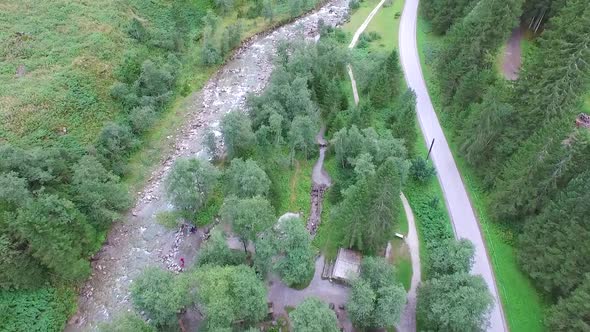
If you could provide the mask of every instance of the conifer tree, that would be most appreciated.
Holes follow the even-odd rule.
[[[446,33],[449,28],[456,22],[461,20],[473,7],[478,2],[475,0],[427,0],[420,3],[424,13],[431,23],[433,32],[440,35]]]
[[[522,267],[540,287],[548,293],[557,296],[566,296],[584,281],[584,272],[590,272],[590,246],[586,245],[590,242],[590,207],[588,203],[590,199],[590,170],[572,180],[556,199],[547,204],[541,213],[527,222],[519,239],[519,260]]]
[[[579,106],[583,97],[587,93],[590,82],[590,7],[586,0],[573,0],[567,2],[557,15],[550,20],[547,28],[539,39],[537,47],[530,58],[525,59],[524,63],[515,86],[515,99],[514,104],[519,110],[512,119],[512,124],[505,133],[505,141],[523,142],[536,131],[556,119],[568,118],[572,122],[575,115],[579,110]],[[513,149],[507,150],[500,158],[506,158],[518,148],[516,145]]]
[[[495,191],[492,196],[492,209],[499,220],[521,220],[526,216],[536,214],[552,198],[555,193],[565,187],[570,180],[581,172],[587,169],[590,162],[590,132],[584,128],[577,130],[572,134],[567,136],[560,132],[551,133],[554,129],[550,126],[531,138],[529,142],[511,159],[497,179]]]
[[[587,331],[590,326],[590,274],[586,274],[584,282],[568,297],[560,299],[559,302],[550,309],[549,314],[546,320],[549,331]]]
[[[494,60],[489,54],[494,54],[501,45],[507,38],[512,30],[517,24],[521,12],[522,0],[508,0],[504,1],[490,0],[481,0],[462,21],[453,26],[449,33],[449,38],[441,52],[437,63],[438,71],[443,89],[443,102],[448,105],[452,102],[463,79],[475,75],[483,70],[492,66]]]
[[[334,213],[334,219],[340,220],[346,229],[345,242],[347,246],[371,253],[382,249],[391,235],[392,229],[399,210],[399,194],[401,190],[401,178],[399,164],[393,158],[389,158],[378,168],[374,175],[360,176],[358,181],[344,192],[344,200],[339,204]]]
[[[498,142],[500,135],[499,128],[510,125],[510,117],[514,111],[513,106],[507,101],[508,91],[506,86],[499,82],[487,91],[480,103],[472,105],[471,109],[461,133],[461,151],[464,155],[466,159],[480,174],[484,174],[498,167],[495,158],[498,149],[502,147]]]
[[[401,78],[401,70],[399,64],[399,57],[397,51],[393,50],[385,60],[382,65],[376,68],[376,72],[372,74],[373,78],[369,81],[368,92],[370,101],[372,105],[378,108],[382,108],[392,101],[399,93],[399,82]]]

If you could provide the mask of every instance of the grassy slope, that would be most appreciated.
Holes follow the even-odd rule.
[[[398,46],[399,25],[400,17],[396,18],[396,13],[401,14],[405,1],[403,0],[393,0],[392,6],[382,7],[380,11],[375,15],[365,31],[367,33],[376,32],[382,37],[377,41],[370,43],[370,49],[378,51],[389,52],[395,48],[396,50]]]
[[[277,210],[277,215],[279,216],[287,212],[303,212],[303,219],[306,220],[309,215],[311,204],[310,190],[312,186],[312,182],[311,178],[314,161],[301,159],[296,161],[294,166],[284,170],[277,171],[274,179],[275,192],[281,193],[275,203]]]
[[[515,250],[511,244],[514,236],[511,231],[492,221],[487,212],[487,197],[474,174],[458,152],[457,146],[450,131],[444,131],[447,137],[454,156],[470,195],[471,200],[477,214],[484,235],[495,273],[498,286],[506,317],[511,331],[544,331],[543,319],[545,304],[531,282],[518,267]],[[418,44],[423,72],[435,109],[440,110],[439,89],[433,78],[433,68],[429,65],[427,60],[429,48],[441,42],[439,38],[429,33],[427,22],[420,19],[418,27]],[[439,116],[445,128],[445,116],[439,112]]]
[[[360,7],[352,12],[348,21],[342,26],[342,30],[353,35],[365,20],[369,14],[379,2],[379,0],[366,0],[360,3]]]
[[[121,27],[126,25],[129,19],[128,9],[119,2],[100,0],[84,4],[67,0],[44,2],[29,0],[8,0],[0,4],[0,42],[3,46],[0,55],[3,60],[0,65],[0,138],[13,142],[23,139],[28,143],[53,134],[62,127],[66,127],[69,133],[84,141],[90,140],[102,126],[103,122],[117,114],[116,105],[108,97],[109,86],[114,82],[113,70],[120,62],[123,51],[130,42]],[[80,93],[89,100],[90,104],[76,105],[73,94]],[[19,65],[24,65],[27,73],[24,77],[16,79],[15,72]],[[27,34],[21,37],[20,32]]]
[[[137,17],[154,34],[163,32],[157,29],[169,25],[169,2],[160,0],[148,2],[137,0],[112,1],[102,0],[81,3],[68,0],[60,0],[49,2],[9,0],[0,3],[0,96],[0,140],[23,146],[44,145],[63,139],[60,135],[62,128],[66,128],[68,139],[73,139],[84,145],[92,143],[105,122],[118,119],[121,115],[121,107],[109,97],[110,87],[116,81],[114,72],[122,61],[124,53],[128,50],[138,50],[138,43],[127,36],[126,29],[132,18]],[[171,148],[172,142],[166,138],[174,134],[184,121],[187,109],[183,104],[184,96],[177,92],[167,109],[155,123],[153,129],[143,136],[141,148],[130,157],[130,171],[125,181],[135,193],[146,181],[155,165]],[[198,91],[220,66],[204,67],[200,65],[200,43],[191,42],[187,44],[184,52],[183,67],[178,83],[178,91]],[[255,19],[243,19],[244,39],[288,18],[288,4],[276,2],[274,22],[269,22],[260,17]],[[218,31],[238,20],[236,12],[223,18]],[[166,51],[153,48],[147,50],[147,57],[165,56]],[[16,68],[22,64],[26,69],[26,75],[20,79],[15,77]],[[209,5],[209,1],[197,1],[204,11]],[[17,35],[21,32],[27,33],[24,37]]]

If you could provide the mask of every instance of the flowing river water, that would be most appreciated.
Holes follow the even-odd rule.
[[[279,40],[292,39],[301,34],[310,39],[317,38],[317,24],[320,17],[326,24],[334,26],[342,23],[348,15],[348,0],[332,0],[318,10],[271,32],[252,39],[239,49],[230,61],[212,77],[201,91],[196,92],[187,98],[182,106],[186,109],[184,127],[177,129],[176,135],[167,137],[171,147],[170,155],[163,156],[161,164],[152,174],[143,191],[137,193],[137,200],[133,209],[123,217],[121,221],[113,226],[102,249],[94,256],[92,262],[93,272],[80,292],[78,303],[78,312],[70,319],[65,331],[95,330],[99,323],[110,320],[117,315],[132,310],[129,292],[129,287],[135,277],[148,266],[159,266],[178,272],[180,256],[190,265],[200,244],[199,234],[187,234],[180,231],[169,230],[156,223],[155,216],[158,212],[170,210],[171,206],[164,196],[163,180],[176,158],[198,156],[203,150],[203,141],[207,130],[213,130],[219,136],[218,128],[221,118],[231,110],[243,110],[248,93],[260,93],[265,86],[273,69],[272,60]],[[319,161],[320,181],[329,181],[321,171],[322,165]],[[324,147],[321,151],[321,158],[325,151]]]

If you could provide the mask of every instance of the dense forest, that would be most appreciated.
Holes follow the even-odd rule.
[[[424,0],[421,13],[431,22],[433,34],[444,35],[444,41],[434,54],[436,74],[441,93],[441,101],[447,122],[461,154],[486,186],[493,218],[518,234],[514,241],[520,266],[552,304],[545,322],[550,331],[586,330],[590,324],[588,304],[579,299],[589,296],[588,289],[590,226],[590,209],[587,203],[590,148],[590,130],[575,123],[581,111],[590,86],[590,2],[583,0],[523,1],[519,0],[497,1],[452,1]],[[531,30],[532,44],[524,53],[522,66],[516,81],[506,81],[496,69],[495,56],[513,31],[519,24]]]
[[[130,207],[132,199],[123,180],[137,171],[128,167],[129,158],[150,139],[147,134],[170,110],[174,101],[197,89],[247,36],[301,14],[315,6],[315,1],[294,1],[287,3],[275,1],[99,1],[88,4],[64,0],[56,2],[9,1],[1,10],[0,87],[0,271],[0,331],[60,331],[75,308],[75,289],[91,274],[90,259],[101,246],[112,223],[120,218],[120,213]]]

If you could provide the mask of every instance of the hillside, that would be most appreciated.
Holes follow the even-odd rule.
[[[126,74],[125,61],[140,64],[146,59],[164,56],[171,51],[184,52],[185,46],[169,44],[179,38],[184,42],[194,39],[201,24],[200,20],[209,6],[207,2],[129,1],[87,1],[77,2],[65,0],[47,2],[11,0],[0,5],[0,55],[3,60],[0,64],[0,140],[23,146],[60,139],[84,144],[92,142],[104,123],[121,115],[121,108],[109,95],[110,88],[117,79],[122,79]],[[129,35],[134,18],[142,23],[151,36],[150,43],[141,43]],[[181,24],[185,25],[184,30],[174,28]]]

